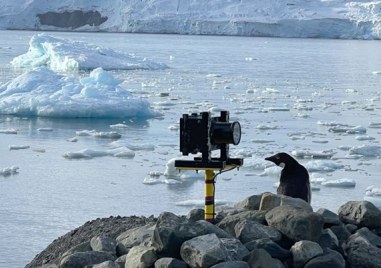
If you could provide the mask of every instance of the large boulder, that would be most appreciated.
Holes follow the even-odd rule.
[[[90,241],[90,244],[93,251],[101,251],[108,252],[113,255],[116,255],[116,249],[117,243],[115,239],[110,238],[106,236],[95,236],[97,237],[93,237]]]
[[[120,268],[120,266],[116,263],[112,261],[104,261],[106,262],[101,262],[103,263],[93,265],[92,268]]]
[[[259,210],[260,205],[262,197],[262,195],[253,195],[249,197],[248,197],[241,201],[235,204],[234,207],[239,209],[252,210]]]
[[[243,243],[247,243],[253,240],[264,238],[269,238],[275,241],[279,241],[280,240],[282,236],[280,232],[274,228],[272,227],[263,225],[254,221],[248,220],[242,220],[236,224],[235,227],[235,234],[238,239]]]
[[[126,231],[120,234],[116,239],[116,241],[123,245],[125,248],[129,249],[133,247],[134,246],[143,244],[148,246],[152,239],[153,234],[154,230],[154,224],[151,223],[144,226],[134,228]]]
[[[270,226],[274,227],[278,230],[289,239],[295,242],[297,241],[304,240],[317,241],[321,234],[323,227],[324,222],[321,215],[313,212],[309,212],[286,205],[280,207],[276,207],[266,213],[266,220]]]
[[[229,257],[230,260],[239,261],[241,260],[250,253],[248,249],[241,243],[241,241],[235,238],[220,238],[221,241],[227,250]]]
[[[219,263],[210,267],[211,268],[250,268],[249,264],[247,262],[241,261],[229,261],[225,262]]]
[[[166,257],[165,257],[157,260],[154,265],[155,268],[187,268],[187,264],[183,261],[178,259]]]
[[[365,238],[373,245],[377,247],[381,247],[381,237],[370,231],[367,227],[362,227],[364,228],[358,229],[356,233],[351,236],[351,238],[353,238],[357,236],[361,236]]]
[[[125,268],[148,268],[152,266],[155,262],[157,259],[154,248],[153,247],[141,246],[135,246],[130,249],[130,250],[126,257]]]
[[[381,268],[381,249],[373,245],[365,238],[361,236],[351,236],[348,240],[345,246],[345,250],[349,267],[364,268]]]
[[[344,223],[348,223],[357,225],[360,227],[367,227],[371,229],[376,228],[381,228],[381,210],[376,207],[375,205],[370,202],[366,201],[349,201],[343,205],[339,208],[338,213],[340,218]]]
[[[302,240],[304,241],[299,241],[294,244],[290,249],[293,256],[293,263],[295,268],[300,268],[304,266],[308,261],[315,257],[323,254],[323,250],[318,243],[312,242],[313,241]]]
[[[345,268],[345,261],[342,255],[336,251],[334,250],[326,249],[323,254],[316,257],[307,262],[304,268]]]
[[[235,236],[235,226],[238,222],[246,219],[247,220],[252,220],[258,222],[262,224],[266,223],[265,218],[266,211],[244,211],[236,214],[231,215],[227,216],[218,223],[217,226],[233,236]]]
[[[269,238],[264,238],[262,239],[257,239],[245,244],[246,248],[250,251],[251,251],[255,249],[263,249],[271,255],[271,257],[282,260],[283,261],[289,258],[291,254],[290,251],[283,248]]]
[[[256,249],[252,251],[251,251],[250,255],[245,258],[245,259],[251,268],[284,268],[284,266],[281,262],[280,260],[272,258],[265,250],[261,249]]]
[[[194,268],[198,268],[209,267],[214,265],[220,262],[229,261],[229,255],[226,248],[219,238],[214,234],[206,234],[208,235],[199,236],[191,239],[183,243],[181,247],[180,253],[182,258],[190,267]]]
[[[327,209],[321,208],[320,208],[315,212],[317,213],[321,215],[322,215],[324,221],[325,227],[329,227],[333,225],[339,225],[341,222],[338,215],[335,213]]]
[[[67,256],[61,259],[59,268],[84,268],[82,267],[98,264],[107,261],[114,261],[115,257],[111,254],[107,252],[97,251],[88,251],[84,252],[77,252]]]
[[[260,205],[259,210],[270,210],[274,208],[279,206],[283,206],[287,205],[295,208],[302,209],[308,212],[312,212],[313,210],[310,204],[299,198],[294,198],[287,196],[283,195],[279,195],[267,192],[262,194],[261,202]]]
[[[339,242],[336,235],[332,232],[332,230],[328,228],[323,230],[321,235],[318,241],[319,245],[324,249],[325,248],[329,248],[334,250],[338,250],[339,248]]]

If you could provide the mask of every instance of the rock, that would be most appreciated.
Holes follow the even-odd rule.
[[[289,258],[291,254],[290,251],[283,248],[269,238],[265,238],[261,239],[258,239],[245,244],[246,248],[250,251],[254,250],[255,249],[262,249],[266,250],[267,254],[268,252],[272,258],[274,258],[279,259],[283,261]]]
[[[323,230],[321,235],[318,241],[318,243],[323,249],[325,248],[329,248],[334,250],[338,250],[339,248],[339,242],[336,235],[332,232],[332,230],[328,228]]]
[[[351,224],[345,224],[346,229],[352,234],[356,232],[358,229],[357,225]]]
[[[225,262],[219,263],[210,267],[211,268],[250,268],[249,264],[247,262],[241,261],[227,261],[229,262]]]
[[[131,229],[124,232],[119,235],[116,239],[116,241],[117,241],[123,245],[126,249],[130,249],[134,246],[143,244],[149,246],[150,241],[151,242],[154,230],[154,224],[147,224],[147,225]],[[126,254],[128,253],[127,251]]]
[[[250,255],[246,258],[245,259],[251,268],[283,268],[284,266],[280,261],[271,257],[265,250],[261,249],[258,249],[251,251]]]
[[[350,233],[346,228],[344,224],[340,224],[340,225],[331,226],[329,229],[335,234],[339,242],[339,246],[340,245],[348,239],[351,234]]]
[[[190,267],[195,268],[209,267],[214,265],[220,262],[228,261],[229,256],[227,251],[224,245],[220,240],[214,233],[205,235],[193,238],[183,243],[181,247],[180,253],[182,258]]]
[[[350,201],[343,205],[339,209],[339,214],[340,220],[346,223],[354,224],[360,227],[367,227],[371,229],[376,228],[381,228],[381,210],[376,207],[375,205],[370,202],[366,201]]]
[[[312,212],[313,210],[310,204],[299,198],[294,198],[287,196],[270,193],[262,193],[262,197],[259,210],[266,210],[264,211],[270,210],[276,207],[281,206],[287,205],[295,208],[302,209],[308,212]]]
[[[123,255],[116,259],[115,262],[120,268],[124,268],[126,260],[126,258],[127,254],[126,254],[124,255]]]
[[[186,218],[189,220],[193,221],[204,220],[204,209],[192,209],[188,214]]]
[[[245,211],[236,214],[227,216],[217,224],[218,227],[224,230],[228,233],[233,236],[235,236],[235,225],[240,221],[245,219],[248,220],[252,220],[261,223],[266,223],[265,218],[266,211]]]
[[[157,260],[154,265],[155,268],[187,268],[187,264],[183,261],[178,259],[165,257]]]
[[[303,267],[307,262],[313,258],[322,254],[323,254],[323,251],[319,244],[311,241],[303,240],[302,241],[296,242],[290,249],[293,256],[293,259],[294,267],[297,268]]]
[[[342,255],[334,250],[326,249],[323,254],[314,258],[307,262],[304,268],[345,268],[345,261]]]
[[[376,247],[370,243],[367,239],[361,236],[352,236],[348,240],[345,246],[345,250],[349,267],[364,268],[381,268],[381,249]]]
[[[157,259],[154,248],[153,247],[141,246],[135,246],[130,249],[130,250],[126,257],[125,268],[148,268],[152,266],[155,262]]]
[[[235,238],[220,238],[221,241],[225,247],[227,251],[229,256],[229,260],[240,261],[246,256],[250,253],[246,247],[241,243],[241,241]]]
[[[106,261],[104,262],[103,262],[99,264],[94,265],[92,268],[120,268],[118,264],[114,262],[110,261]]]
[[[67,256],[75,253],[80,252],[92,251],[91,245],[90,244],[90,240],[85,242],[84,242],[77,245],[71,248],[67,251],[62,254],[61,259],[62,259]]]
[[[364,237],[366,239],[373,245],[377,247],[381,247],[381,237],[378,236],[365,227],[364,227],[360,229],[348,239],[352,239],[358,236]]]
[[[252,210],[259,210],[260,205],[262,197],[262,195],[253,195],[249,197],[248,197],[241,201],[235,204],[234,207],[239,209]]]
[[[109,260],[114,262],[115,258],[114,256],[107,252],[95,251],[88,251],[86,252],[78,252],[67,256],[61,259],[60,264],[60,268],[82,268],[87,265],[89,265],[87,266],[98,264]]]
[[[113,255],[116,255],[116,248],[117,244],[116,240],[105,236],[95,236],[97,237],[93,237],[90,241],[90,244],[93,251],[103,251],[108,252]]]
[[[313,241],[317,241],[321,234],[324,222],[321,215],[313,212],[308,212],[301,209],[296,209],[290,206],[287,205],[279,207],[276,207],[266,213],[265,217],[269,225],[270,226],[278,230],[288,238],[293,241],[308,240]]]
[[[279,241],[281,238],[281,234],[279,231],[272,227],[263,225],[251,220],[240,220],[235,226],[235,236],[243,243],[247,243],[253,240],[264,238],[269,238],[275,241]]]
[[[332,225],[339,225],[341,222],[338,215],[335,213],[327,209],[321,208],[315,212],[321,215],[322,215],[324,221],[325,227],[329,227]]]

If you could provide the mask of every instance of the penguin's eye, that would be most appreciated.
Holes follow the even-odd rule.
[[[278,161],[280,158],[277,154],[275,157]]]

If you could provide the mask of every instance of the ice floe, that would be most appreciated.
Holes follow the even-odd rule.
[[[368,127],[371,128],[381,128],[381,122],[371,122]]]
[[[19,132],[15,129],[0,129],[0,134],[16,134]]]
[[[120,52],[107,48],[103,48],[95,45],[80,41],[73,41],[48,35],[44,33],[33,35],[29,43],[29,48],[26,53],[16,57],[10,62],[14,67],[27,68],[42,66],[47,66],[53,70],[58,71],[89,70],[95,69],[101,67],[106,70],[115,69],[163,69],[169,67],[164,64],[155,62],[129,54]]]
[[[332,151],[318,151],[300,150],[295,150],[291,152],[292,155],[297,158],[305,158],[322,159],[329,159],[336,153]]]
[[[321,185],[329,187],[336,187],[349,188],[354,187],[356,186],[356,182],[352,179],[344,178],[336,180],[328,180],[321,183]]]
[[[31,147],[28,145],[9,145],[9,150],[19,150],[28,149]]]
[[[121,138],[121,134],[118,133],[113,131],[107,132],[99,132],[95,130],[82,130],[80,131],[76,131],[76,135],[79,136],[92,136],[98,138],[116,139],[117,139]]]
[[[125,147],[119,147],[121,148],[117,148],[108,150],[102,150],[84,149],[79,151],[73,152],[65,152],[63,155],[64,158],[71,159],[91,159],[97,157],[111,156],[115,157],[126,158],[133,158],[135,157],[135,153],[127,148]]]
[[[332,161],[326,160],[316,160],[314,161],[309,161],[304,165],[310,173],[311,172],[332,172],[336,170],[340,169],[344,167],[344,165],[339,164]]]
[[[337,133],[355,134],[363,134],[367,132],[366,128],[365,128],[361,126],[357,126],[353,127],[349,126],[337,125],[339,126],[334,126],[328,129],[330,132]]]
[[[374,157],[381,156],[381,146],[373,145],[364,145],[360,146],[353,147],[349,150],[349,154],[352,155],[357,155],[367,157]]]
[[[100,68],[93,70],[89,75],[82,78],[71,76],[66,76],[60,75],[44,67],[41,67],[24,73],[12,80],[0,86],[0,114],[9,114],[27,116],[61,117],[68,118],[117,118],[134,117],[147,118],[161,115],[152,109],[147,101],[134,96],[127,90],[118,84],[122,82],[113,77],[112,74]]]
[[[172,158],[167,162],[165,170],[163,174],[166,178],[165,183],[170,184],[177,183],[181,183],[184,181],[191,179],[202,179],[205,177],[204,176],[203,172],[197,172],[193,170],[180,170],[176,169],[175,165],[175,161],[177,160],[181,160],[181,158]]]
[[[7,176],[13,175],[18,173],[19,167],[15,166],[10,166],[12,167],[8,167],[0,169],[0,176],[6,177]]]
[[[376,187],[372,185],[372,186],[367,187],[365,191],[365,194],[368,196],[381,196],[381,187]]]

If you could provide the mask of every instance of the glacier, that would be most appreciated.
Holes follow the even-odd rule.
[[[199,0],[146,0],[84,1],[14,0],[0,2],[0,29],[44,30],[65,31],[71,30],[78,31],[94,31],[144,33],[195,34],[204,35],[227,35],[250,36],[283,37],[328,38],[363,39],[381,39],[381,1],[375,1],[359,0],[355,1],[343,0],[246,0],[211,1]]]

